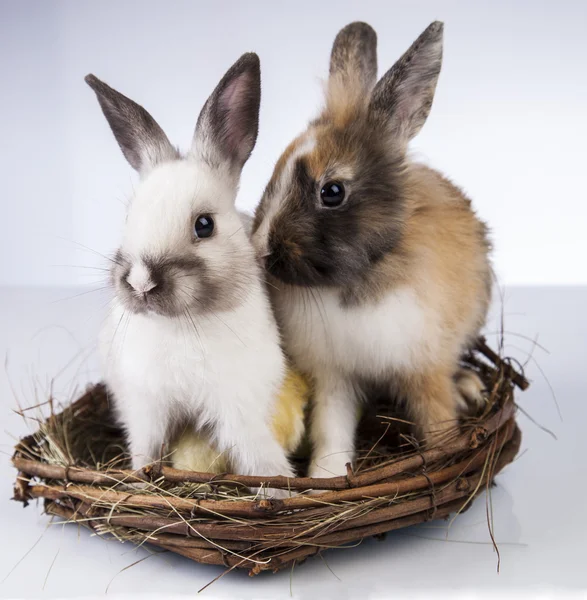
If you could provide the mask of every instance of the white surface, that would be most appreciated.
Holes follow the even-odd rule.
[[[536,337],[551,353],[534,348],[533,354],[555,390],[564,421],[560,421],[548,386],[534,361],[527,365],[527,375],[534,381],[528,392],[518,395],[519,404],[544,426],[556,432],[557,442],[520,414],[524,438],[521,457],[498,476],[492,495],[495,529],[501,555],[501,572],[496,574],[496,556],[491,546],[485,519],[485,497],[481,497],[448,528],[444,521],[389,534],[383,543],[368,539],[358,548],[325,552],[325,561],[315,558],[289,572],[249,579],[245,573],[232,572],[204,591],[203,598],[289,598],[291,585],[293,597],[348,598],[384,597],[404,593],[447,594],[468,588],[477,592],[510,593],[586,589],[585,457],[587,453],[586,357],[587,347],[587,288],[510,288],[502,305],[507,332],[505,352],[524,360],[533,344],[517,335]],[[147,551],[96,538],[73,526],[47,525],[49,520],[34,503],[26,509],[9,499],[15,473],[8,462],[14,439],[27,431],[20,418],[10,412],[16,406],[8,381],[23,404],[34,404],[33,381],[36,377],[37,401],[45,398],[49,380],[82,352],[57,379],[54,386],[57,398],[68,398],[72,385],[99,378],[89,360],[85,360],[108,298],[99,291],[55,302],[76,294],[70,290],[5,289],[0,291],[1,350],[8,352],[7,374],[1,378],[0,412],[4,428],[1,443],[5,455],[0,464],[0,579],[4,578],[29,549],[29,553],[0,586],[0,597],[71,597],[81,594],[101,597],[109,585],[109,597],[121,594],[191,595],[223,572],[220,568],[196,565],[185,559],[165,554],[151,557],[122,572],[123,568],[150,555]],[[489,332],[499,329],[499,319],[493,316],[488,325]]]
[[[510,283],[587,283],[587,271],[580,262],[587,253],[584,142],[587,136],[587,35],[587,3],[583,0],[493,0],[487,3],[464,0],[334,0],[258,1],[126,0],[107,2],[100,0],[0,0],[0,79],[3,83],[0,98],[0,169],[2,173],[0,236],[0,284],[68,285],[88,282],[88,271],[58,265],[88,264],[87,256],[80,257],[75,241],[105,254],[114,249],[134,174],[121,155],[93,94],[82,79],[90,71],[147,107],[176,144],[187,146],[201,106],[227,68],[246,50],[258,51],[262,62],[263,92],[259,143],[244,173],[240,206],[253,209],[281,151],[315,114],[322,100],[318,79],[326,76],[329,52],[336,32],[350,21],[361,19],[373,24],[378,30],[380,73],[384,73],[432,19],[446,21],[445,58],[433,110],[413,149],[422,159],[445,172],[469,193],[480,213],[492,226],[496,248],[496,264],[501,280]]]

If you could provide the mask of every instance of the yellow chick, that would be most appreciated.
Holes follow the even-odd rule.
[[[306,379],[297,371],[288,366],[281,390],[278,397],[272,423],[272,429],[275,437],[288,454],[293,454],[300,445],[303,438],[305,426],[305,410],[310,398],[310,387]],[[212,446],[207,436],[203,433],[196,432],[190,429],[183,432],[172,446],[171,461],[174,468],[199,472],[222,473],[230,471],[226,458]]]

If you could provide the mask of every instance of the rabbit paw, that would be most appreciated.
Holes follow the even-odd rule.
[[[457,373],[455,377],[455,384],[459,394],[459,408],[464,413],[471,413],[475,414],[482,410],[487,401],[486,396],[486,392],[484,384],[478,375],[470,369],[462,368]]]
[[[275,499],[285,499],[296,496],[298,494],[293,490],[286,489],[268,488],[252,488],[251,492],[257,496],[259,500],[268,499],[268,500]]]

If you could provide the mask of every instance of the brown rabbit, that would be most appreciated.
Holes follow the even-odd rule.
[[[311,429],[314,452],[310,473],[313,477],[345,474],[345,464],[353,459],[358,404],[368,386],[377,385],[403,400],[421,439],[439,444],[446,431],[456,425],[461,408],[483,402],[482,383],[473,373],[459,368],[459,357],[470,346],[484,323],[491,293],[491,273],[486,226],[476,217],[465,195],[438,172],[413,162],[407,154],[408,142],[419,132],[429,114],[441,65],[443,24],[432,23],[388,72],[376,83],[376,34],[366,23],[353,23],[341,30],[334,41],[324,111],[284,152],[265,191],[253,224],[253,242],[271,278],[273,301],[287,350],[298,367],[314,379],[316,388]]]

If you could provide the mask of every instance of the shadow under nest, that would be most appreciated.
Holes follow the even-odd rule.
[[[419,447],[411,437],[405,423],[397,419],[389,402],[373,402],[362,418],[358,434],[358,458],[354,469],[348,468],[347,476],[318,479],[207,474],[177,470],[160,463],[135,473],[130,469],[122,432],[115,424],[104,385],[98,384],[61,412],[52,414],[41,423],[37,432],[19,441],[12,461],[18,471],[14,498],[26,504],[33,498],[44,498],[46,513],[86,526],[97,533],[140,544],[146,542],[203,563],[250,569],[250,574],[285,568],[325,549],[355,543],[361,539],[463,511],[473,498],[491,485],[496,474],[516,457],[522,439],[515,421],[514,385],[524,390],[529,385],[525,378],[480,339],[475,349],[461,361],[480,375],[487,389],[487,402],[482,414],[467,418],[436,447]],[[296,493],[283,500],[267,498],[262,492],[252,496],[248,488],[287,488]],[[300,472],[305,472],[306,457],[295,458]],[[307,495],[308,490],[322,491],[319,495]]]

